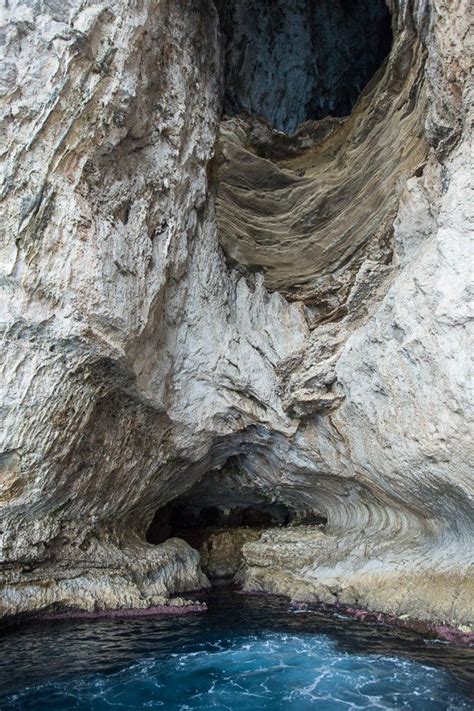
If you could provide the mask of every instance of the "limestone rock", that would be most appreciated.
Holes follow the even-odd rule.
[[[250,528],[228,528],[230,529],[217,530],[212,532],[207,536],[199,550],[201,559],[201,565],[206,574],[211,578],[234,578],[238,573],[243,562],[242,551],[243,546],[248,542],[258,540],[261,535],[261,530]]]
[[[208,480],[208,495],[281,503],[297,511],[314,511],[328,519],[324,531],[312,526],[272,530],[244,546],[246,587],[286,593],[296,598],[339,600],[437,621],[472,624],[473,495],[471,317],[469,303],[472,220],[469,106],[468,1],[390,0],[394,44],[389,58],[363,92],[350,116],[305,123],[292,137],[275,131],[256,116],[241,115],[223,119],[225,39],[213,0],[125,2],[10,0],[2,15],[2,165],[1,273],[2,289],[0,570],[2,614],[62,606],[86,609],[144,607],[207,584],[195,551],[176,539],[151,547],[144,536],[156,510]]]

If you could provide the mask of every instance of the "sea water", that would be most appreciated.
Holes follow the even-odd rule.
[[[134,709],[264,711],[282,709],[286,711],[364,709],[407,709],[425,711],[472,709],[473,650],[455,648],[420,635],[347,619],[343,615],[293,610],[284,597],[246,597],[219,587],[205,597],[210,610],[180,617],[38,622],[3,631],[1,639],[0,674],[0,708],[42,711]]]

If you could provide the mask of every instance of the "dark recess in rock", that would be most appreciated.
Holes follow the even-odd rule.
[[[385,0],[217,0],[225,54],[225,87],[224,112],[232,116],[243,111],[264,117],[278,130],[291,133],[306,120],[335,116],[340,117],[349,115],[363,89],[389,53],[392,42],[391,19]]]
[[[270,504],[259,507],[255,506],[250,506],[242,508],[222,509],[217,506],[192,506],[175,500],[157,511],[147,533],[147,541],[156,544],[164,541],[171,537],[180,537],[189,542],[189,535],[194,530],[214,528],[219,529],[225,528],[250,527],[262,528],[288,524],[294,516],[287,507],[281,504]]]
[[[295,524],[324,526],[328,520],[319,514],[305,511],[295,511],[283,504],[273,503],[231,508],[222,508],[218,505],[212,506],[191,505],[186,501],[175,500],[156,511],[147,533],[147,542],[154,544],[162,543],[169,538],[176,537],[182,538],[192,545],[196,545],[196,539],[200,541],[203,531],[228,529],[244,527],[261,529]]]

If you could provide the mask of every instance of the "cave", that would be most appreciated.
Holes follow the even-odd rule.
[[[199,547],[203,532],[222,529],[230,529],[242,527],[261,529],[270,527],[287,525],[295,518],[295,514],[284,504],[250,504],[246,506],[231,508],[222,508],[218,505],[212,506],[189,502],[185,496],[184,501],[180,499],[171,502],[156,511],[147,533],[147,542],[155,544],[159,544],[172,537],[182,538],[195,547]]]
[[[182,539],[200,553],[200,564],[203,572],[212,580],[233,578],[238,583],[238,573],[243,562],[242,549],[245,543],[258,540],[264,532],[270,529],[300,526],[323,528],[327,525],[327,518],[312,507],[306,507],[300,502],[286,500],[261,489],[251,480],[246,479],[241,456],[232,456],[220,469],[209,472],[189,490],[156,510],[146,533],[146,541],[154,546],[175,538]]]
[[[2,169],[2,345],[0,479],[0,625],[4,647],[0,663],[0,709],[206,708],[252,709],[366,708],[470,708],[469,657],[474,640],[474,534],[470,316],[472,210],[470,148],[472,141],[468,3],[431,0],[118,0],[3,0],[0,116],[6,148]]]
[[[268,280],[282,258],[286,274],[275,286],[283,294],[288,285],[293,291],[307,275],[301,270],[326,269],[325,259],[337,257],[347,262],[347,243],[340,244],[340,254],[317,243],[315,256],[307,251],[321,234],[321,220],[330,232],[345,235],[356,253],[358,246],[351,231],[330,225],[331,209],[317,182],[328,183],[334,179],[323,175],[319,164],[314,172],[310,157],[305,157],[296,136],[280,134],[293,134],[303,122],[349,117],[363,90],[386,61],[392,47],[392,19],[386,0],[216,0],[223,79],[223,114],[211,174],[215,181],[216,211],[219,240],[233,268],[240,264],[251,272],[263,269],[267,287],[274,285]],[[200,552],[202,570],[210,578],[233,577],[238,573],[242,546],[268,529],[301,526],[325,527],[328,519],[318,511],[317,502],[278,500],[266,487],[253,482],[237,449],[225,464],[203,476],[190,490],[157,507],[146,533],[146,542],[156,546],[178,537]],[[364,176],[360,179],[352,164],[348,178],[339,177],[331,201],[338,217],[367,180],[368,169],[364,166]],[[335,163],[334,154],[360,142],[356,125],[330,144],[331,159],[320,161],[332,170]],[[331,384],[324,387],[324,407],[331,408],[340,397]],[[326,309],[339,317],[345,312],[334,298]],[[247,227],[249,236],[243,249],[238,240]],[[258,447],[249,444],[250,460],[258,457]],[[304,192],[309,193],[309,208],[301,209]],[[220,556],[234,557],[233,563],[212,560]],[[281,228],[286,252],[282,253],[278,235]],[[265,123],[265,131],[253,132],[253,125]],[[229,118],[242,116],[237,130]],[[301,190],[292,190],[300,179],[305,183]],[[292,167],[291,157],[305,164]],[[264,249],[272,252],[266,264]],[[332,122],[332,131],[342,122]],[[255,243],[259,262],[254,260]],[[310,305],[317,301],[311,293]],[[240,488],[244,479],[248,488]],[[279,198],[272,202],[276,190]],[[356,220],[351,210],[351,223]]]
[[[213,505],[200,501],[191,493],[169,503],[156,511],[147,533],[147,542],[157,545],[173,538],[182,539],[200,553],[200,567],[210,580],[235,579],[243,562],[242,549],[245,543],[258,539],[263,531],[269,528],[288,525],[295,517],[293,512],[283,504],[270,504],[250,502],[230,508],[223,502],[217,502]]]
[[[220,0],[217,4],[223,41],[225,84],[224,113],[231,116],[244,112],[264,118],[278,131],[292,134],[304,121],[322,119],[327,116],[344,117],[350,114],[360,94],[389,54],[392,43],[391,17],[385,0],[230,0]]]
[[[175,538],[182,539],[200,553],[200,567],[212,582],[226,580],[239,584],[239,572],[244,562],[242,549],[246,543],[259,540],[264,531],[274,528],[283,528],[289,526],[315,526],[322,529],[327,522],[327,518],[313,511],[303,511],[295,509],[283,503],[264,501],[257,496],[236,503],[217,498],[213,505],[196,495],[196,491],[192,491],[156,510],[146,535],[147,542],[156,545]]]

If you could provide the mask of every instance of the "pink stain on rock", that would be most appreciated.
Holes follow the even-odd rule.
[[[453,626],[436,624],[420,620],[412,619],[402,619],[395,615],[391,615],[380,612],[372,612],[362,608],[358,608],[350,606],[345,606],[339,603],[332,605],[320,603],[309,603],[293,600],[291,604],[292,609],[303,611],[321,611],[327,613],[337,611],[363,622],[375,622],[386,626],[401,627],[421,634],[428,635],[449,643],[462,646],[470,646],[474,645],[474,631],[465,632]]]
[[[43,612],[29,618],[32,619],[45,621],[54,620],[85,619],[90,620],[116,618],[132,618],[154,616],[180,616],[192,613],[203,612],[207,611],[207,606],[204,602],[199,604],[179,605],[157,605],[144,608],[133,608],[90,611],[74,609],[59,611]]]

